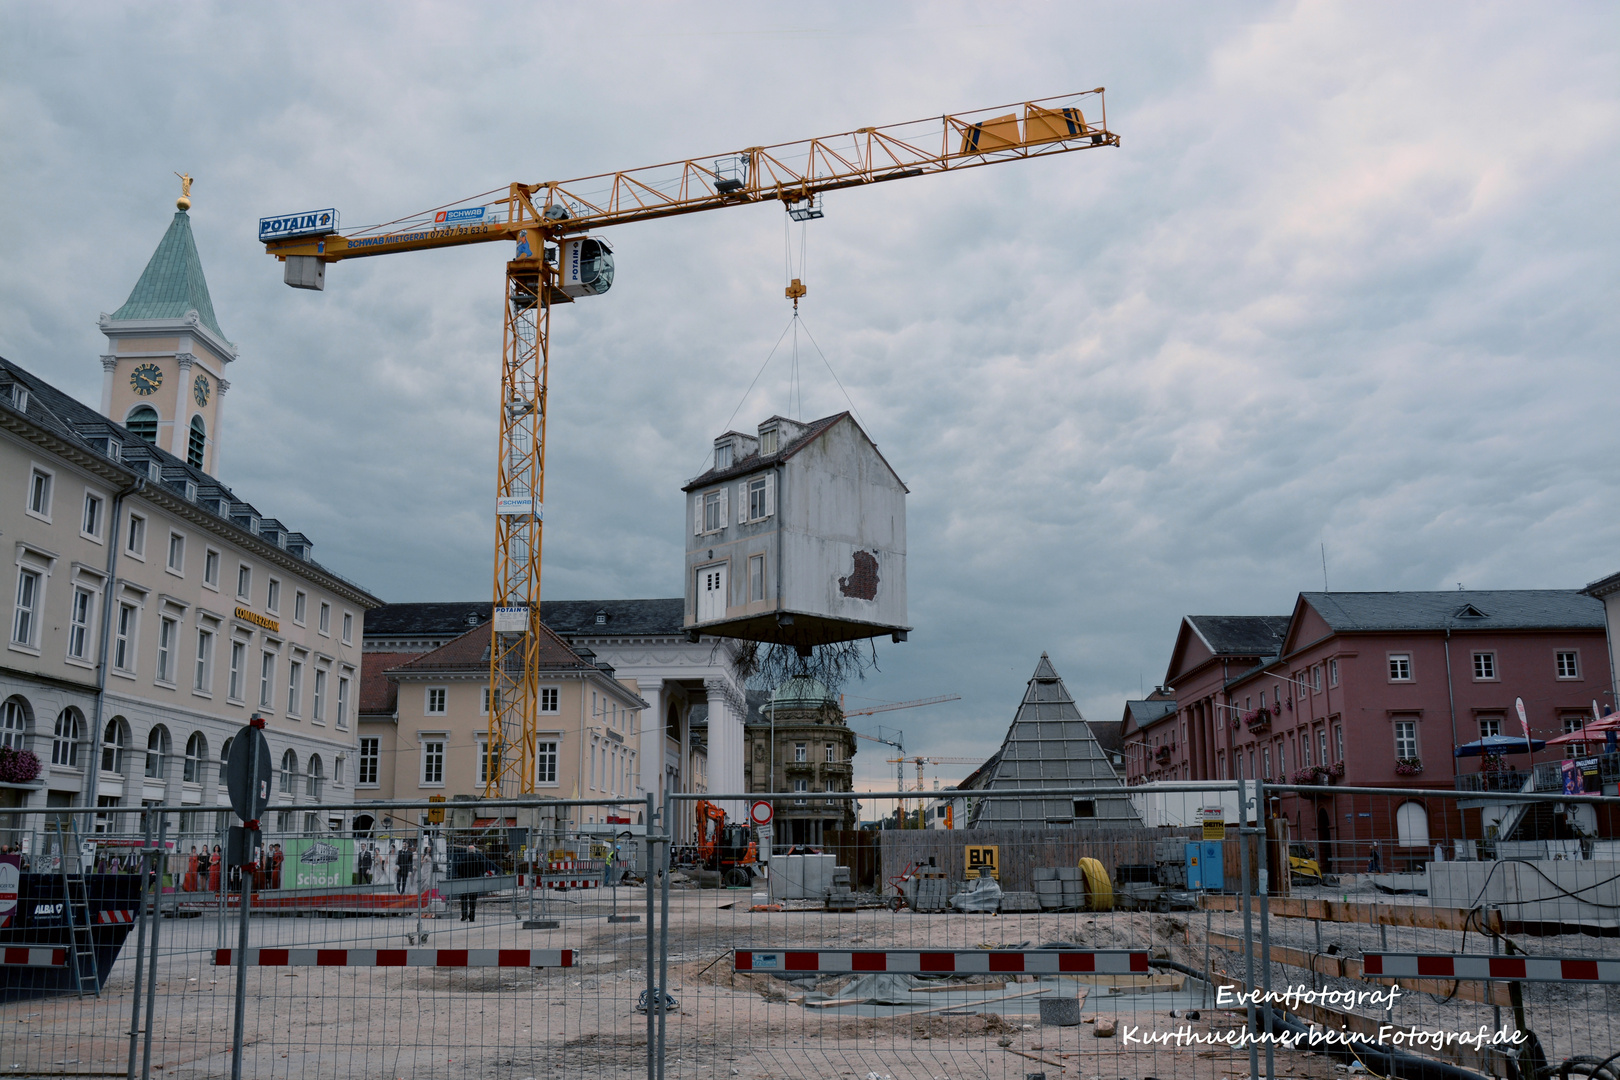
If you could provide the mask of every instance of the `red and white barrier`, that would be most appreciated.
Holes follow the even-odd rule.
[[[6,947],[0,950],[0,965],[7,966],[48,967],[60,967],[67,965],[67,950],[62,948],[14,947]]]
[[[101,924],[130,923],[135,922],[136,912],[132,910],[102,910],[98,915],[97,922]]]
[[[437,967],[456,968],[479,967],[544,968],[568,968],[574,965],[574,950],[480,949],[282,949],[263,948],[246,950],[246,967],[318,966],[323,967]],[[232,966],[233,949],[220,949],[215,952],[215,966]]]
[[[1147,951],[1011,950],[964,950],[818,951],[753,949],[734,952],[735,971],[779,973],[850,973],[883,972],[934,975],[1010,973],[1037,974],[1137,974],[1149,972]]]
[[[1436,978],[1486,981],[1491,980],[1527,981],[1572,981],[1620,984],[1620,960],[1609,960],[1524,956],[1463,956],[1455,955],[1370,953],[1362,957],[1362,969],[1365,976],[1387,978]]]

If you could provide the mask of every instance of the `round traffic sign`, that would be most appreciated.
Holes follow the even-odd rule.
[[[753,801],[750,810],[750,818],[755,826],[765,826],[771,824],[773,817],[773,809],[770,802],[762,800]]]
[[[225,769],[230,804],[242,821],[257,821],[268,806],[272,771],[271,751],[262,730],[246,724],[233,739]]]

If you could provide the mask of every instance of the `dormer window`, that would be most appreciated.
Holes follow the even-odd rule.
[[[777,453],[779,444],[778,435],[778,429],[774,427],[760,432],[760,454],[769,456]]]
[[[729,468],[733,462],[733,444],[728,441],[716,445],[714,466],[717,470]]]
[[[595,625],[605,625],[608,621],[608,612],[604,609],[599,609],[595,614]]]

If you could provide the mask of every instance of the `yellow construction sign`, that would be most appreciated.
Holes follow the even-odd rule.
[[[985,875],[999,881],[999,847],[995,845],[970,845],[965,848],[965,877],[971,881]]]
[[[433,806],[427,812],[428,824],[441,825],[445,822],[445,809],[440,806]],[[442,803],[446,801],[446,796],[429,796],[428,801],[434,803]]]

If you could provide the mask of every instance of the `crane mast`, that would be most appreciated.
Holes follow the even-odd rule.
[[[487,748],[478,768],[485,796],[529,794],[536,789],[541,577],[551,307],[608,291],[612,280],[611,248],[586,234],[596,228],[778,200],[796,220],[823,216],[815,198],[827,191],[1118,144],[1119,136],[1108,130],[1102,87],[1090,91],[793,142],[558,182],[509,185],[503,198],[492,191],[342,236],[335,212],[261,219],[260,234],[268,253],[285,262],[286,282],[298,288],[323,289],[326,264],[355,258],[498,241],[515,242],[515,257],[506,264],[491,643]],[[796,280],[788,295],[796,303],[804,288]]]

